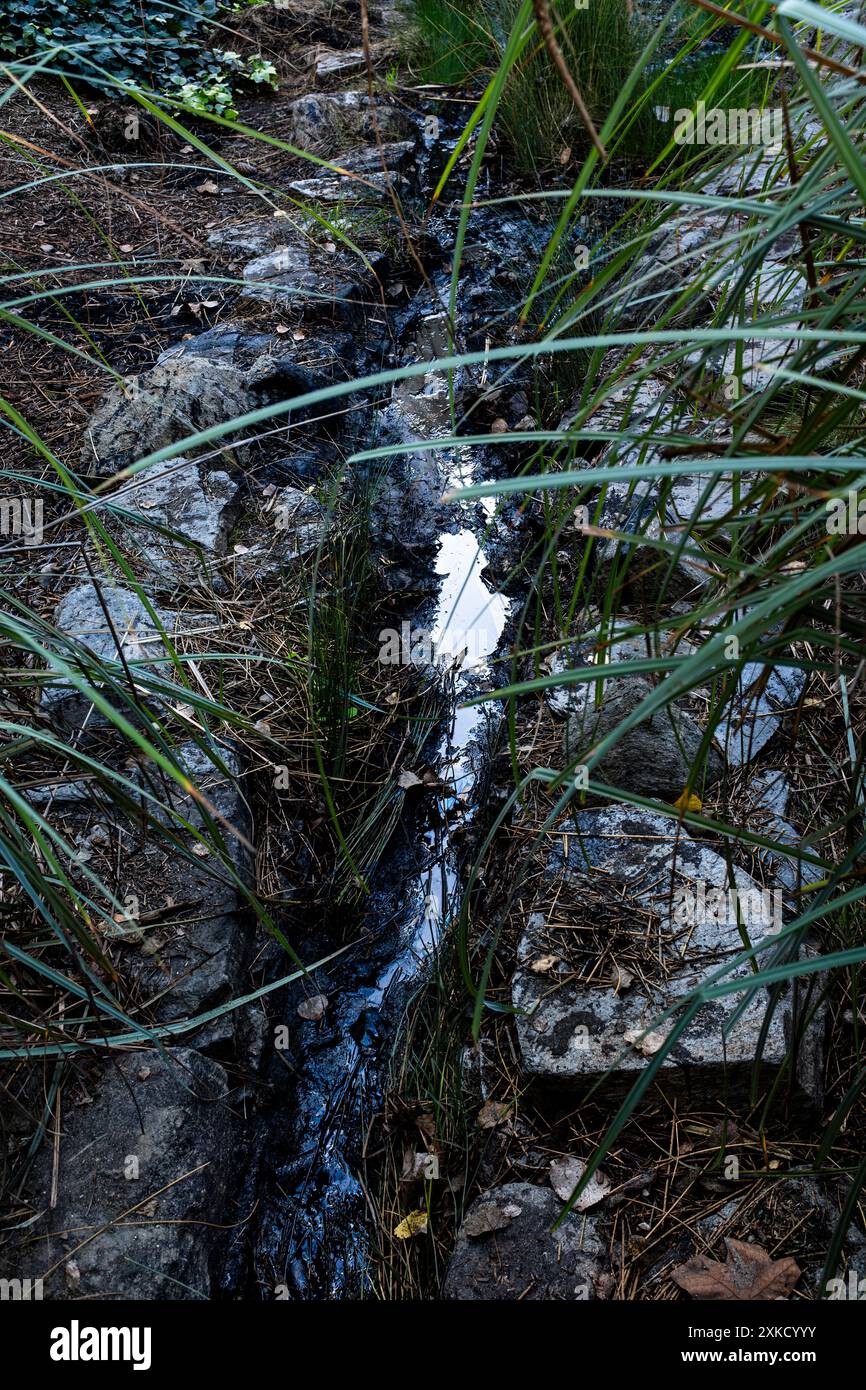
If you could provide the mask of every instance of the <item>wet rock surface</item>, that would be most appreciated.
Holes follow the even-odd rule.
[[[551,1229],[564,1207],[551,1190],[524,1183],[512,1183],[498,1187],[480,1197],[471,1205],[459,1234],[443,1288],[445,1299],[469,1301],[526,1300],[533,1301],[570,1301],[593,1300],[607,1296],[610,1282],[607,1247],[599,1217],[571,1212],[554,1233]]]

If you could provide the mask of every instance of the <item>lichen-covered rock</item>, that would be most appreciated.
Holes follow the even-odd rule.
[[[202,472],[196,461],[181,458],[153,466],[110,495],[111,505],[125,514],[119,521],[122,533],[143,560],[156,580],[169,585],[214,576],[214,562],[224,555],[229,532],[240,512],[240,485],[236,479],[221,471]],[[170,530],[185,538],[190,544],[168,538],[156,530],[157,526]],[[142,520],[139,525],[127,515]]]
[[[242,786],[240,762],[235,748],[223,746],[210,753],[193,743],[182,745],[175,755],[189,779],[205,797],[216,832],[223,842],[222,859],[216,851],[202,852],[205,847],[165,810],[142,798],[143,807],[170,826],[187,853],[167,852],[167,845],[152,833],[142,841],[131,823],[111,828],[121,847],[120,898],[134,901],[139,914],[158,912],[168,900],[181,906],[179,911],[165,913],[158,925],[137,933],[135,916],[125,931],[127,946],[122,972],[136,978],[139,992],[154,1001],[154,1015],[161,1021],[191,1018],[250,988],[244,973],[252,942],[251,923],[245,919],[242,888],[251,878],[250,855],[243,841],[251,836],[251,814]],[[140,772],[140,783],[163,808],[170,808],[196,830],[203,830],[206,813],[197,799],[181,789],[171,778],[150,768]],[[192,1036],[199,1047],[230,1039],[235,1016]]]
[[[209,243],[223,251],[232,265],[240,269],[242,281],[241,302],[248,307],[252,304],[272,303],[301,316],[328,316],[337,307],[343,315],[349,312],[354,301],[363,301],[366,292],[374,282],[376,270],[383,262],[382,252],[374,250],[366,254],[366,259],[324,233],[316,224],[303,224],[284,217],[252,219],[226,225],[209,234]]]
[[[257,519],[250,519],[241,539],[236,543],[228,559],[226,573],[236,584],[246,584],[273,578],[286,571],[303,556],[315,551],[325,539],[330,529],[331,521],[327,508],[312,494],[291,486],[276,490],[269,499],[267,510]]]
[[[512,993],[523,1065],[527,1074],[552,1083],[582,1083],[604,1079],[615,1090],[630,1085],[667,1038],[676,1018],[656,1022],[662,1013],[743,951],[742,926],[752,945],[767,943],[758,960],[769,964],[778,948],[774,936],[782,924],[780,900],[736,868],[732,886],[726,861],[675,821],[647,811],[616,805],[580,813],[567,827],[548,862],[537,901],[520,942]],[[743,1001],[742,990],[706,1002],[662,1063],[659,1081],[694,1095],[745,1086],[750,1080],[767,1014],[769,993],[759,986],[736,1021],[732,1016]],[[775,1006],[763,1040],[761,1072],[770,1079],[786,1061],[804,1021],[803,1004],[787,984]],[[801,1097],[819,1100],[822,1083],[823,1018],[806,1028],[796,1047],[796,1086]],[[725,976],[748,985],[752,967],[744,961]],[[607,965],[586,977],[586,966],[603,950]]]
[[[610,538],[596,542],[594,582],[598,593],[605,592],[612,583],[619,600],[647,604],[661,603],[669,606],[685,602],[693,604],[702,599],[716,572],[710,554],[704,555],[699,541],[693,536],[688,537],[680,554],[674,558],[682,540],[682,520],[671,512],[656,483],[645,478],[631,485],[627,474],[630,460],[645,462],[652,461],[636,452],[616,460],[623,468],[623,482],[608,483],[598,524],[604,529],[628,534],[633,540]],[[667,542],[664,550],[651,542]]]
[[[411,121],[395,107],[377,103],[375,107],[375,119],[367,94],[354,91],[330,93],[312,93],[296,99],[289,106],[289,140],[297,149],[329,159],[359,144],[367,145],[378,138],[387,143],[403,140],[414,134]]]
[[[114,679],[128,685],[128,671],[145,675],[150,671],[167,680],[173,669],[160,626],[170,642],[181,633],[191,634],[209,621],[201,615],[181,615],[152,604],[156,621],[138,594],[108,580],[101,581],[98,588],[92,579],[76,585],[59,603],[54,613],[53,624],[61,633],[88,648],[101,663],[108,666]],[[43,686],[41,701],[43,709],[61,726],[79,728],[86,722],[92,726],[106,719],[88,699],[62,675],[57,675]],[[58,654],[69,663],[72,655],[58,644]]]
[[[728,761],[735,766],[751,763],[781,728],[785,716],[793,712],[806,684],[806,673],[795,667],[772,667],[765,682],[766,668],[762,663],[747,663],[742,670],[735,693],[716,731],[716,737],[725,750]]]
[[[146,1049],[114,1053],[110,1061],[101,1060],[85,1087],[65,1087],[59,1157],[59,1197],[55,1209],[48,1210],[53,1155],[48,1145],[38,1161],[28,1196],[40,1218],[0,1253],[0,1268],[6,1276],[44,1278],[44,1296],[51,1299],[112,1300],[207,1300],[216,1290],[228,1199],[236,1176],[238,1153],[229,1085],[222,1066],[187,1049]]]
[[[122,766],[123,792],[131,806],[128,814],[121,814],[109,791],[93,780],[51,785],[33,790],[28,796],[83,856],[89,870],[111,883],[124,912],[102,927],[117,973],[133,997],[147,999],[147,1018],[161,1023],[192,1018],[252,988],[245,970],[253,948],[254,926],[242,893],[251,880],[249,844],[253,826],[237,750],[230,743],[205,748],[189,741],[173,752],[182,776],[206,799],[204,803],[153,763],[136,762]],[[244,1021],[233,1012],[188,1034],[198,1048],[232,1047],[235,1023]],[[172,842],[159,833],[154,821],[170,830]]]
[[[298,314],[329,314],[337,310],[342,313],[350,312],[357,304],[365,286],[373,280],[373,269],[382,259],[378,253],[369,258],[369,264],[348,252],[335,249],[331,251],[297,242],[283,245],[252,260],[243,269],[243,298],[249,301],[262,301],[275,304]]]
[[[113,475],[151,453],[214,426],[225,424],[255,408],[256,400],[242,373],[229,365],[190,355],[168,358],[111,388],[90,422],[82,452],[83,466],[104,475]],[[231,433],[209,447],[209,452],[218,447],[223,458],[241,461],[247,457],[248,445],[234,445]]]
[[[551,1228],[564,1207],[551,1190],[525,1183],[510,1183],[485,1193],[472,1204],[460,1231],[442,1290],[445,1298],[452,1300],[479,1301],[582,1301],[608,1297],[612,1285],[601,1217],[575,1212],[569,1213],[555,1232]]]

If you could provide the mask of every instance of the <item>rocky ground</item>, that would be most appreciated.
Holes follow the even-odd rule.
[[[713,925],[684,930],[673,906],[678,889],[731,882],[720,838],[635,806],[593,802],[542,830],[552,798],[538,789],[505,820],[484,865],[477,938],[497,937],[491,988],[507,1007],[469,1046],[465,999],[451,1018],[469,1140],[435,1127],[429,1097],[386,1075],[389,1042],[399,1031],[435,895],[454,911],[469,852],[509,792],[499,709],[462,725],[453,717],[454,686],[421,665],[383,673],[371,654],[378,629],[436,615],[441,583],[458,574],[506,596],[485,639],[480,683],[501,683],[518,604],[530,588],[523,555],[540,531],[537,500],[520,509],[443,506],[446,487],[516,470],[514,445],[473,455],[411,448],[450,430],[450,399],[435,372],[357,390],[356,378],[444,356],[450,343],[445,299],[456,211],[420,216],[460,125],[432,99],[381,81],[394,53],[395,15],[374,12],[372,62],[380,87],[371,106],[354,5],[338,5],[260,7],[250,40],[277,58],[284,86],[265,111],[251,104],[241,117],[340,170],[232,134],[217,150],[243,177],[192,166],[192,146],[154,130],[148,151],[115,153],[119,113],[109,102],[65,125],[64,160],[106,158],[86,205],[126,255],[188,265],[189,282],[94,289],[78,271],[76,309],[118,379],[104,373],[4,327],[16,398],[49,445],[95,487],[112,478],[105,523],[122,556],[101,567],[92,538],[67,522],[18,582],[63,635],[83,640],[104,663],[144,664],[160,678],[176,757],[202,798],[147,769],[71,681],[57,676],[24,713],[115,762],[128,782],[126,811],[46,765],[34,767],[30,794],[133,908],[105,947],[142,1034],[73,1058],[58,1081],[54,1058],[11,1077],[10,1152],[22,1150],[34,1111],[45,1101],[39,1151],[12,1189],[0,1270],[45,1279],[47,1296],[172,1299],[354,1295],[369,1283],[398,1298],[420,1287],[452,1299],[685,1298],[676,1270],[746,1244],[797,1264],[796,1298],[815,1298],[830,1234],[846,1197],[846,1180],[816,1182],[805,1158],[816,1115],[845,1079],[826,1047],[840,1019],[807,990],[781,989],[767,1025],[764,994],[738,1015],[736,994],[706,1005],[675,1044],[645,1102],[563,1224],[551,1229],[622,1095],[660,1047],[652,1021],[742,948],[741,923],[728,907]],[[762,681],[747,667],[716,740],[705,739],[707,701],[699,690],[632,729],[597,770],[599,780],[672,805],[691,791],[705,809],[790,848],[787,856],[758,849],[733,867],[736,886],[756,906],[748,929],[772,957],[777,889],[789,916],[808,875],[808,771],[791,760],[790,723],[822,695],[793,664]],[[302,647],[310,586],[335,593],[350,539],[363,530],[366,666],[353,672],[379,717],[350,731],[348,767],[374,791],[351,802],[359,824],[375,802],[384,844],[365,905],[335,875],[336,850],[311,748],[305,682],[268,674]],[[600,526],[636,535],[615,631],[588,602],[570,652],[549,662],[630,661],[647,650],[632,634],[650,607],[672,652],[702,643],[693,614],[718,576],[712,545],[694,546],[669,570],[647,543],[693,514],[706,481],[696,473],[668,494],[611,487]],[[473,223],[456,328],[459,347],[476,351],[513,296],[540,233],[534,220],[485,214]],[[555,685],[520,709],[516,756],[527,767],[543,749],[578,760],[649,693],[649,682],[609,676],[601,705],[581,686]],[[678,399],[649,351],[590,424],[601,431],[637,417],[648,437],[684,428],[693,402]],[[461,372],[453,388],[483,427],[535,428],[529,373]],[[15,210],[63,262],[101,257],[78,215],[52,193]],[[202,727],[177,678],[177,654],[206,700],[227,687],[249,718],[241,730],[219,723],[205,750],[182,732]],[[703,215],[648,251],[643,273],[666,284],[674,245],[707,255],[726,227]],[[797,1041],[784,1118],[765,1125],[760,1104]],[[384,477],[346,466],[354,452],[387,442],[407,446]],[[174,845],[144,834],[137,814],[146,803],[177,813]],[[593,561],[597,594],[631,548],[602,538]],[[46,114],[12,102],[11,131],[32,142]],[[194,437],[185,452],[118,480],[140,458]],[[784,266],[764,262],[754,292],[778,299]],[[397,1234],[434,1188],[432,1226]],[[199,852],[202,822],[221,828],[220,861]],[[277,939],[308,962],[347,953],[305,976]],[[324,406],[300,398],[340,384],[347,390]],[[770,354],[766,342],[745,358],[753,377]],[[578,397],[554,424],[587,415]],[[221,434],[218,427],[258,411],[265,416]],[[395,1184],[384,1156],[396,1152],[404,1166]],[[319,220],[298,218],[293,199],[315,207]],[[620,327],[641,313],[624,294]],[[855,1223],[842,1258],[863,1250]],[[741,193],[764,176],[743,168]],[[595,459],[630,464],[603,445]],[[473,569],[480,537],[486,570]]]

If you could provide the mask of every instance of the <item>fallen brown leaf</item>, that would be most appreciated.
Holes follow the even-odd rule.
[[[478,1207],[467,1216],[463,1224],[462,1230],[465,1235],[472,1238],[476,1238],[494,1231],[507,1228],[516,1214],[520,1215],[520,1208],[513,1206],[501,1208],[491,1203]]]
[[[724,1264],[700,1254],[673,1271],[671,1276],[675,1283],[697,1300],[741,1301],[773,1300],[786,1298],[800,1278],[800,1268],[791,1256],[775,1261],[761,1246],[726,1238],[727,1260]]]
[[[510,1107],[507,1103],[488,1099],[480,1109],[477,1116],[477,1125],[482,1128],[492,1129],[503,1123],[508,1115]]]

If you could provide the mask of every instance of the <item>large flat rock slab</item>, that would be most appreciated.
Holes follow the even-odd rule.
[[[57,829],[76,845],[89,870],[111,885],[125,912],[116,914],[114,926],[103,926],[103,944],[131,998],[140,1006],[137,1016],[148,1023],[188,1020],[250,989],[246,965],[254,949],[255,933],[245,908],[244,890],[253,876],[247,844],[253,832],[237,750],[229,743],[209,750],[189,742],[174,750],[178,768],[204,799],[206,806],[155,766],[138,763],[124,769],[129,807],[140,806],[142,816],[121,813],[98,785],[88,781],[53,784],[36,790],[30,798]],[[230,1051],[241,1017],[233,1011],[188,1035],[198,1047]],[[142,833],[144,815],[164,826],[171,840],[151,826]]]
[[[599,1217],[572,1211],[554,1233],[551,1229],[564,1207],[552,1190],[525,1183],[510,1183],[489,1191],[473,1203],[460,1231],[442,1291],[446,1299],[466,1301],[585,1301],[605,1297],[609,1289],[608,1248]]]
[[[60,1186],[56,1207],[49,1209],[53,1154],[49,1144],[38,1161],[27,1196],[38,1218],[0,1252],[0,1271],[7,1276],[41,1278],[46,1299],[183,1300],[208,1299],[215,1291],[228,1195],[237,1172],[236,1127],[225,1070],[215,1062],[183,1048],[163,1052],[147,1049],[120,1053],[100,1062],[95,1077],[83,1088],[65,1090],[59,1147]]]
[[[564,830],[549,859],[536,902],[520,942],[513,989],[517,1034],[525,1073],[541,1081],[563,1085],[594,1082],[610,1073],[605,1084],[627,1090],[661,1046],[675,1020],[655,1024],[662,1012],[744,950],[740,924],[752,945],[768,943],[759,960],[768,964],[776,947],[772,936],[781,924],[781,900],[736,868],[732,895],[725,860],[671,819],[622,805],[580,813]],[[706,1003],[660,1067],[659,1082],[688,1093],[711,1094],[749,1084],[767,1013],[768,993],[760,987],[735,1022],[731,1019],[743,996],[738,992]],[[788,984],[772,1014],[762,1046],[762,1068],[768,1079],[776,1074],[790,1052],[800,1021],[792,987]],[[821,1026],[808,1027],[797,1048],[796,1085],[801,1100],[819,1098],[822,1057]],[[730,977],[747,984],[752,971],[747,962],[734,968]]]

